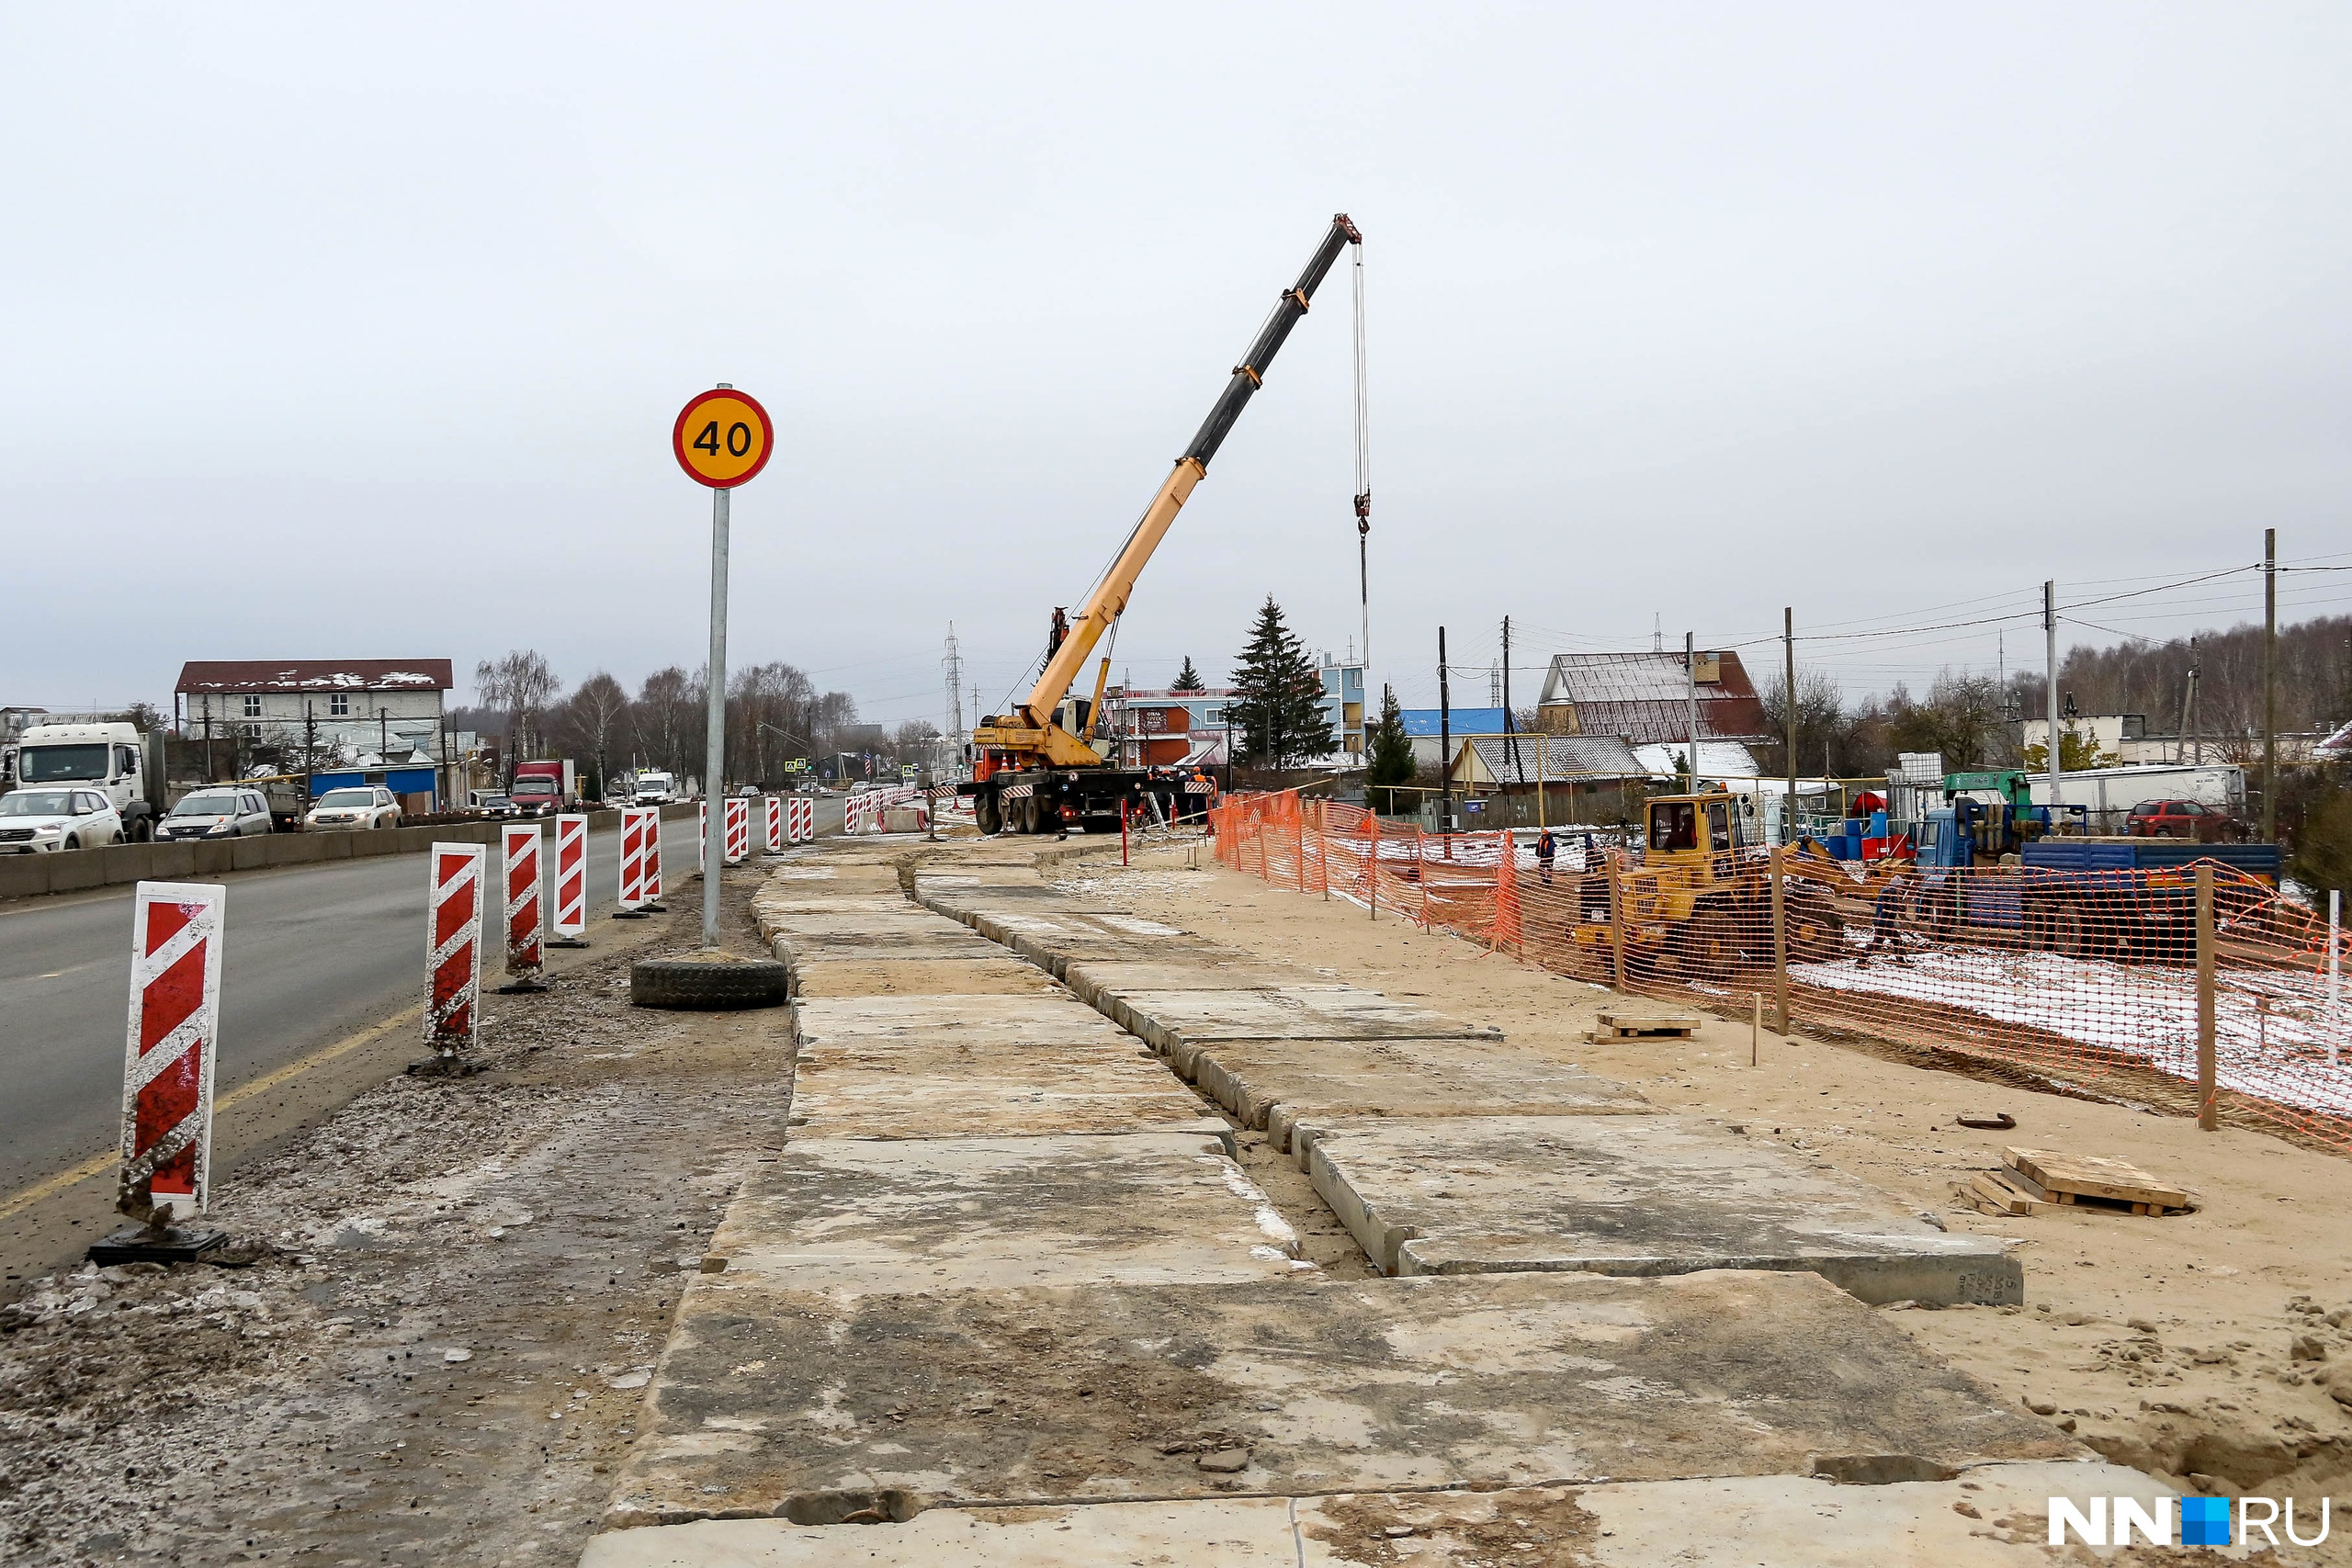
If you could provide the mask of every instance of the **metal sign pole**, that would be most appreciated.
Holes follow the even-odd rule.
[[[708,667],[707,737],[705,789],[706,802],[715,799],[722,803],[719,810],[707,810],[702,856],[704,875],[702,939],[705,949],[718,948],[725,831],[724,772],[726,699],[726,644],[728,610],[729,490],[713,489],[712,565]]]

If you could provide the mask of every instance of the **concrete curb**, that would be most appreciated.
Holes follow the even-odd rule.
[[[243,839],[119,845],[86,851],[0,857],[0,900],[72,892],[150,880],[183,880],[248,871],[393,854],[424,853],[434,841],[499,844],[503,822],[492,821],[356,832],[293,832]],[[618,829],[619,811],[588,812],[590,831]],[[662,807],[665,821],[691,818],[695,806],[689,803]]]

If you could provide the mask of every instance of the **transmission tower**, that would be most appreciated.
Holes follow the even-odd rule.
[[[945,643],[945,650],[942,662],[944,669],[947,720],[944,729],[945,739],[953,745],[961,745],[963,738],[963,678],[959,645],[951,622]]]

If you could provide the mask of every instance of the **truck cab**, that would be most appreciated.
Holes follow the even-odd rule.
[[[121,819],[124,841],[145,841],[152,839],[156,812],[153,795],[160,794],[160,747],[129,723],[35,725],[23,732],[14,758],[12,784],[21,786],[74,784],[103,793]]]

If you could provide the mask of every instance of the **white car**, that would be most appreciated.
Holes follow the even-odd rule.
[[[306,830],[354,830],[397,828],[401,821],[401,807],[390,790],[381,786],[348,786],[331,789],[316,800],[303,820]]]
[[[92,848],[124,841],[123,820],[105,795],[92,788],[21,788],[0,798],[0,853],[28,853]]]
[[[194,791],[181,799],[155,826],[154,837],[158,841],[268,834],[273,825],[266,800],[259,792],[248,789],[214,787]]]

